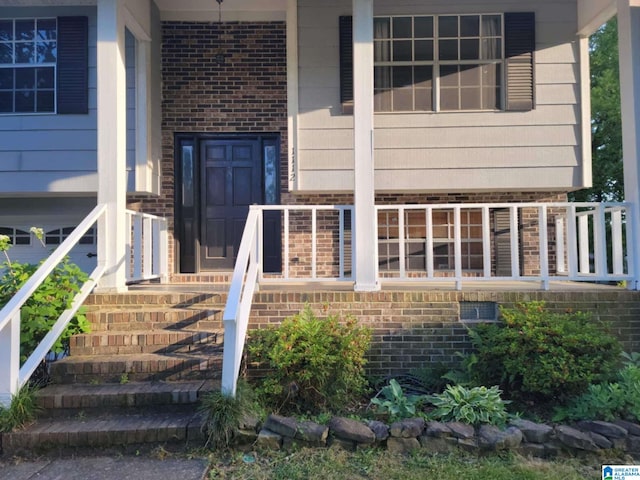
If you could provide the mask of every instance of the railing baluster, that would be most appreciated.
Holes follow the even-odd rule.
[[[563,217],[556,217],[555,221],[556,243],[556,269],[557,273],[566,273],[567,270],[565,264],[566,264],[565,245],[565,236],[564,232],[565,228],[565,223]]]
[[[454,209],[454,258],[456,287],[457,291],[462,289],[462,259],[461,236],[461,208],[457,205]]]
[[[611,213],[611,220],[612,224],[611,229],[612,253],[613,267],[613,275],[620,275],[624,274],[624,255],[622,225],[622,210],[619,208],[614,208]]]
[[[142,278],[142,252],[143,244],[142,246],[143,224],[142,219],[140,215],[135,215],[133,219],[133,278]]]
[[[345,214],[346,210],[342,208],[338,209],[339,221],[339,279],[342,280],[345,278],[345,220]]]
[[[143,253],[142,264],[143,268],[142,275],[144,279],[149,279],[152,275],[153,244],[154,245],[152,233],[153,229],[153,220],[148,216],[143,216],[143,228],[142,232],[143,246]]]
[[[133,251],[133,242],[132,238],[133,230],[133,212],[128,211],[125,215],[125,226],[127,234],[126,236],[127,242],[125,246],[126,272],[126,280],[128,281],[132,279],[134,275],[132,268]],[[106,232],[102,232],[102,236],[106,237]]]
[[[317,208],[313,208],[312,211],[312,262],[311,260],[312,268],[312,280],[317,278],[317,218]]]
[[[284,212],[284,275],[284,279],[290,279],[290,246],[289,242],[290,234],[290,228],[289,224],[290,220],[290,209],[285,207]]]
[[[490,223],[490,211],[488,206],[482,206],[482,233],[483,255],[483,277],[487,279],[491,277],[491,256]]]
[[[3,368],[0,368],[0,406],[5,407],[9,407],[12,396],[16,394],[19,389],[20,345],[20,311],[18,311],[6,324],[0,331],[0,364]]]
[[[549,253],[548,248],[547,207],[543,203],[539,208],[539,253],[540,273],[544,291],[549,289]]]
[[[406,278],[406,254],[405,221],[405,209],[402,207],[398,207],[397,211],[398,219],[398,236],[399,248],[398,252],[399,260],[399,278],[404,279]]]
[[[520,257],[519,234],[518,206],[510,206],[510,237],[511,259],[511,270],[512,276],[515,280],[520,277]]]
[[[590,261],[590,252],[589,229],[589,217],[591,212],[585,213],[578,215],[579,243],[580,246],[579,253],[580,264],[579,269],[580,274],[591,274]]]
[[[594,227],[594,251],[596,275],[603,278],[608,273],[607,248],[606,238],[605,211],[604,205],[600,203],[597,207],[593,217]]]
[[[429,279],[434,278],[434,251],[433,228],[433,208],[429,206],[425,208],[426,222],[426,262],[427,276]]]
[[[576,205],[571,205],[567,207],[567,229],[568,237],[567,241],[568,249],[568,257],[569,275],[571,279],[576,279],[579,273],[578,266],[578,242],[576,222],[577,220]]]

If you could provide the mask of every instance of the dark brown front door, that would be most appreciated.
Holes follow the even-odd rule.
[[[226,270],[233,269],[238,249],[246,221],[250,205],[262,203],[261,158],[260,141],[253,139],[237,139],[233,140],[202,140],[200,149],[202,172],[201,224],[200,265],[201,270]]]

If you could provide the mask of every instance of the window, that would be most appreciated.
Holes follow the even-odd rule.
[[[0,113],[50,113],[55,111],[56,70],[57,56],[57,19],[28,19],[0,20]]]
[[[0,227],[0,235],[4,235],[8,236],[12,245],[31,245],[31,236],[30,232],[10,227]]]
[[[379,112],[398,111],[416,111],[495,110],[501,108],[503,67],[503,25],[502,14],[482,15],[407,16],[379,17],[374,19],[374,60],[375,110]]]
[[[74,231],[75,227],[66,227],[62,228],[56,229],[50,231],[45,234],[45,245],[59,245]],[[80,240],[78,243],[81,245],[96,245],[95,227],[91,227]]]
[[[376,112],[491,111],[503,109],[507,111],[528,111],[535,108],[534,59],[536,45],[535,30],[535,14],[531,12],[507,12],[492,14],[474,14],[374,17],[374,73],[375,107]],[[353,114],[353,26],[351,16],[343,16],[339,18],[340,78],[340,101],[343,114]]]
[[[420,209],[405,210],[404,226],[405,256],[405,266],[408,271],[425,271],[427,263],[427,213]],[[433,259],[434,270],[446,271],[455,269],[454,232],[454,210],[434,210],[432,213]],[[462,269],[468,271],[479,270],[483,269],[482,214],[480,210],[462,210],[460,218],[461,240],[461,259]],[[393,210],[387,211],[379,211],[378,220],[378,229],[379,265],[381,271],[397,271],[400,266],[399,229],[398,212]]]

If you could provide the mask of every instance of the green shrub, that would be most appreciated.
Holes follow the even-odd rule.
[[[590,385],[585,393],[570,401],[567,406],[563,406],[555,408],[554,421],[577,420],[597,420],[612,421],[616,419],[625,419],[633,421],[640,421],[640,367],[633,364],[628,364],[619,372],[617,381]]]
[[[602,324],[592,320],[588,314],[578,312],[562,314],[547,311],[543,302],[519,303],[515,309],[501,308],[503,322],[499,324],[483,324],[470,331],[471,340],[477,351],[477,360],[475,367],[483,384],[498,385],[513,397],[548,401],[553,399],[560,400],[583,393],[590,384],[609,379],[618,367],[621,350],[620,343],[612,335],[608,334]]]
[[[276,410],[287,409],[313,413],[327,408],[340,409],[354,401],[358,401],[366,390],[367,382],[364,375],[365,355],[370,345],[371,329],[359,326],[354,318],[348,316],[343,322],[336,316],[330,316],[325,319],[317,319],[310,307],[306,306],[302,312],[284,320],[279,327],[255,331],[251,333],[248,345],[248,351],[252,361],[256,361],[269,369],[266,377],[262,379],[256,389],[266,403]]]
[[[40,410],[37,404],[36,396],[37,388],[27,385],[22,388],[12,397],[10,406],[6,408],[0,406],[0,433],[8,433],[21,428],[34,421]]]
[[[21,347],[21,361],[24,362],[50,330],[62,313],[71,306],[74,297],[88,278],[87,274],[65,257],[25,303],[21,311],[21,331],[20,335]],[[0,265],[0,271],[4,270],[0,278],[0,309],[4,306],[18,291],[35,272],[40,265],[26,263],[12,262],[7,253],[10,247],[6,236],[0,236],[0,250],[6,257],[6,261]],[[66,348],[70,337],[75,334],[89,331],[89,324],[81,307],[52,348],[53,353],[62,353]]]
[[[405,395],[402,388],[396,379],[391,379],[388,385],[383,388],[379,393],[379,395],[373,398],[370,403],[376,406],[377,413],[388,414],[390,421],[413,417],[416,413],[416,407],[427,398],[423,395]]]
[[[507,402],[501,399],[501,392],[497,386],[489,388],[483,386],[470,388],[459,385],[455,386],[448,385],[442,393],[428,396],[426,400],[436,408],[428,414],[429,418],[439,421],[460,421],[471,425],[488,424],[503,426],[509,417],[506,408]]]

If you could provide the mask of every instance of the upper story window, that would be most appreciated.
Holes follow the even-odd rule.
[[[405,16],[379,17],[374,19],[374,62],[375,110],[379,112],[410,111],[496,110],[501,108],[502,96],[504,52],[503,16],[499,14],[471,15]]]
[[[58,53],[58,43],[57,18],[38,18],[36,19],[0,19],[0,113],[53,113],[56,107],[56,68]]]
[[[535,108],[535,81],[536,20],[534,12],[506,12],[489,14],[406,15],[374,17],[374,71],[375,111],[382,112],[518,111],[529,111]],[[353,24],[351,16],[341,16],[339,20],[340,82],[340,101],[343,114],[353,114]]]

